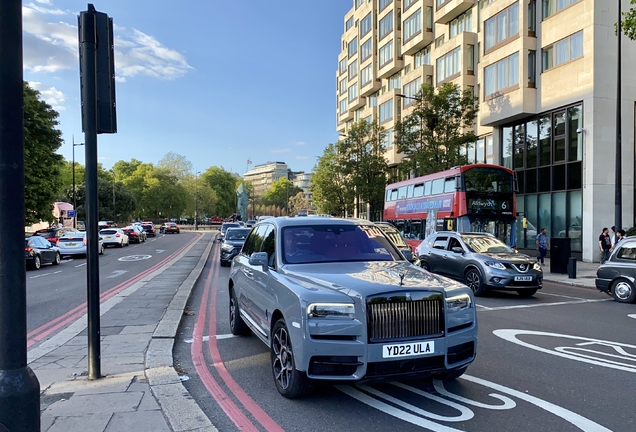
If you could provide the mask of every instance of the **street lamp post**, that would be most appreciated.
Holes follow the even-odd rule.
[[[74,143],[74,134],[72,137],[72,179],[73,208],[76,212],[76,216],[73,220],[73,227],[77,229],[76,223],[77,219],[76,196],[75,172],[75,150],[74,150],[76,146],[83,146],[85,143]]]
[[[195,171],[195,197],[194,218],[194,231],[198,230],[198,193],[197,184],[198,176],[201,172]]]
[[[615,166],[615,232],[622,228],[622,144],[621,130],[622,126],[621,111],[621,24],[621,0],[618,0],[618,13],[617,36],[617,91],[616,114],[616,133]]]

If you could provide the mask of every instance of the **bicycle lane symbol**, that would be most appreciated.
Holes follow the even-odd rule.
[[[628,344],[583,337],[538,331],[509,329],[500,329],[492,332],[497,336],[507,341],[541,352],[590,364],[629,372],[636,373],[636,346]],[[555,346],[551,349],[536,345],[519,339],[519,336],[544,336],[548,338],[557,338],[575,341],[569,346]],[[564,342],[559,341],[559,345]]]
[[[339,385],[335,387],[342,392],[371,407],[416,426],[436,432],[461,432],[463,431],[437,422],[464,422],[474,418],[475,412],[468,406],[491,410],[509,410],[514,408],[518,405],[511,397],[527,402],[556,416],[570,423],[581,430],[587,432],[610,432],[612,431],[572,411],[528,394],[476,377],[464,374],[459,378],[494,390],[505,395],[490,392],[489,396],[502,402],[498,404],[489,404],[477,401],[452,393],[444,387],[443,381],[433,380],[434,387],[438,395],[402,383],[394,382],[390,384],[413,394],[447,406],[456,410],[458,414],[454,416],[446,416],[430,412],[412,404],[413,398],[409,396],[408,401],[397,398],[367,385],[362,384],[353,386]]]

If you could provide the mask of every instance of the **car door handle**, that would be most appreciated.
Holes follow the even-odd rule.
[[[244,268],[243,267],[243,272],[248,278],[253,279],[253,272],[251,270]]]
[[[448,255],[447,257],[447,254],[445,254],[441,257],[444,259],[447,259]]]

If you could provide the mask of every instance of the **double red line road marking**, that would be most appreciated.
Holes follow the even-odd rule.
[[[32,331],[27,334],[27,348],[47,337],[52,333],[76,320],[86,313],[87,304],[85,302],[64,314]],[[181,248],[158,263],[127,280],[100,294],[100,304],[136,283],[168,262],[187,248],[199,238],[200,233]]]
[[[193,331],[193,341],[191,351],[191,355],[194,366],[202,382],[224,412],[241,431],[259,432],[259,428],[251,421],[243,411],[229,396],[213,376],[205,360],[203,346],[203,331],[206,326],[206,315],[209,310],[209,317],[207,324],[209,338],[208,347],[212,365],[225,385],[257,422],[270,432],[284,432],[283,428],[275,422],[240,386],[233,378],[226,368],[221,358],[216,339],[216,308],[217,282],[219,270],[219,263],[218,246],[215,246],[212,253],[212,265],[208,273],[200,305],[198,318]]]

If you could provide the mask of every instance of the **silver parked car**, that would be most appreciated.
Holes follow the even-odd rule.
[[[597,276],[595,283],[597,289],[613,296],[616,301],[624,303],[632,303],[636,301],[636,238],[632,237],[627,237],[617,243],[609,259],[597,269]]]
[[[246,335],[252,332],[269,347],[272,371],[276,387],[284,397],[293,398],[309,393],[316,382],[333,382],[430,377],[452,379],[462,375],[475,357],[477,338],[477,321],[473,292],[465,285],[432,274],[409,263],[376,224],[358,219],[323,218],[282,218],[260,220],[252,230],[238,256],[233,260],[229,281],[229,313],[231,332],[236,335]]]
[[[514,290],[520,295],[526,297],[534,295],[538,289],[542,289],[543,275],[541,267],[534,258],[516,251],[489,233],[460,233],[448,231],[432,234],[415,249],[422,267],[434,273],[454,278],[465,282],[477,296],[482,295],[489,290]]]

